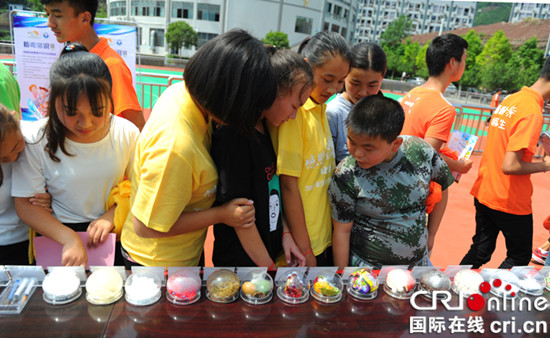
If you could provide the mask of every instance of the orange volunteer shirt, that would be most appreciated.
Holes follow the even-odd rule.
[[[115,115],[121,115],[122,112],[126,110],[132,110],[141,111],[142,109],[139,103],[137,95],[133,84],[132,75],[130,70],[120,55],[113,49],[109,45],[107,39],[102,37],[100,41],[89,51],[98,55],[99,55],[108,67],[112,78],[112,95]]]
[[[523,87],[520,91],[507,97],[493,113],[488,131],[486,144],[480,164],[478,176],[471,190],[471,194],[482,204],[492,209],[516,215],[528,215],[532,213],[531,197],[533,190],[530,175],[505,175],[501,168],[506,151],[512,152],[525,149],[522,161],[531,162],[541,132],[543,120],[542,111],[544,102],[542,96],[537,92],[527,87]]]
[[[434,138],[447,143],[456,114],[456,110],[449,101],[447,101],[439,91],[419,87],[415,87],[405,95],[401,101],[405,114],[405,121],[401,135],[410,135],[420,137],[424,139],[427,137]]]

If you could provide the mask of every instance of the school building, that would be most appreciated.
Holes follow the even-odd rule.
[[[107,0],[107,12],[110,20],[134,21],[139,25],[141,53],[161,55],[177,51],[168,51],[164,36],[170,23],[181,20],[185,21],[199,34],[199,47],[217,35],[236,27],[244,29],[256,37],[261,39],[271,31],[280,31],[287,34],[290,46],[296,46],[306,37],[323,30],[330,30],[341,34],[351,43],[355,42],[354,37],[358,6],[358,0],[173,0],[155,1],[147,0]],[[188,56],[194,54],[195,48],[181,50],[181,55]]]

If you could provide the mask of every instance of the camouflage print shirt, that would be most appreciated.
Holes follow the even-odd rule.
[[[440,184],[443,191],[453,183],[453,177],[447,165],[435,150],[425,141],[417,137],[403,136],[403,142],[395,158],[389,162],[384,162],[367,170],[359,167],[351,155],[345,158],[338,166],[328,190],[331,205],[332,219],[342,223],[353,222],[350,238],[350,264],[355,265],[369,265],[375,268],[379,268],[384,265],[425,265],[427,254],[427,241],[428,237],[425,201],[428,195],[430,180]]]

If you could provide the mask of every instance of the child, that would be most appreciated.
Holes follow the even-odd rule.
[[[11,197],[12,177],[12,164],[23,150],[25,145],[24,139],[19,126],[19,122],[15,118],[16,111],[11,112],[0,103],[0,265],[25,265],[29,264],[28,251],[28,228],[19,218],[15,210],[13,198]],[[43,207],[49,211],[50,206],[50,196],[46,193],[35,195],[29,202]]]
[[[111,78],[108,68],[98,55],[86,52],[83,46],[72,44],[67,46],[50,70],[50,85],[51,91],[47,118],[37,122],[38,126],[24,136],[28,145],[14,166],[12,194],[15,198],[16,210],[21,219],[38,233],[54,240],[63,246],[62,265],[86,265],[87,253],[76,231],[89,231],[89,245],[96,245],[104,241],[113,229],[114,207],[105,210],[106,202],[110,192],[126,175],[139,131],[131,122],[112,115]],[[40,208],[29,203],[28,197],[38,192],[43,192],[46,185],[52,197],[53,215]]]
[[[341,89],[350,68],[350,52],[347,43],[339,34],[332,32],[321,32],[313,36],[305,39],[299,47],[299,53],[308,61],[312,68],[316,85],[306,103],[298,110],[296,118],[285,123],[276,129],[270,128],[271,135],[277,155],[277,173],[280,178],[283,206],[290,230],[295,241],[306,258],[307,266],[332,265],[332,250],[330,249],[332,233],[330,217],[330,209],[327,193],[328,184],[335,167],[334,148],[325,112],[326,107],[325,103],[330,97]]]
[[[337,96],[327,104],[327,108],[326,113],[331,132],[335,150],[336,162],[337,164],[345,157],[349,154],[347,147],[347,133],[344,127],[344,122],[352,106],[365,96],[376,95],[383,95],[380,89],[386,70],[386,55],[383,49],[378,45],[374,43],[357,43],[351,50],[351,69],[345,81],[345,91]]]
[[[211,144],[211,123],[213,119],[226,124],[246,135],[252,135],[263,111],[272,105],[276,94],[275,76],[268,56],[262,43],[244,31],[235,29],[220,35],[204,44],[191,58],[185,69],[184,81],[167,88],[156,103],[149,119],[137,143],[133,170],[131,203],[131,210],[124,225],[121,239],[127,267],[136,264],[150,266],[194,266],[199,265],[208,226],[221,223],[236,227],[251,227],[254,223],[255,211],[251,201],[242,197],[234,199],[220,206],[212,207],[216,194],[218,175],[210,154]]]
[[[351,154],[338,165],[329,189],[329,195],[332,211],[334,230],[333,248],[335,263],[340,269],[348,265],[357,266],[370,266],[378,270],[384,265],[408,265],[409,267],[428,264],[428,251],[433,245],[433,235],[439,226],[443,212],[431,214],[426,224],[426,203],[430,181],[436,181],[442,186],[443,198],[434,208],[445,210],[447,198],[447,187],[453,183],[453,177],[446,164],[430,144],[420,138],[408,136],[399,136],[404,122],[404,113],[398,101],[380,96],[368,96],[357,103],[351,110],[345,122],[348,132],[348,147]]]
[[[276,173],[276,157],[272,143],[266,129],[266,122],[276,127],[291,119],[295,118],[297,109],[305,103],[313,87],[313,75],[310,65],[299,55],[290,51],[277,51],[270,57],[277,79],[277,96],[271,107],[263,111],[263,118],[257,123],[254,139],[236,132],[230,126],[222,126],[216,129],[213,135],[211,154],[218,171],[219,179],[215,205],[219,205],[236,197],[245,197],[254,201],[256,219],[254,226],[244,229],[235,229],[224,224],[215,224],[214,229],[215,238],[213,256],[214,266],[263,266],[274,268],[276,259],[282,248],[284,248],[287,264],[292,266],[291,252],[301,266],[305,265],[305,260],[294,242],[281,213],[279,178]]]

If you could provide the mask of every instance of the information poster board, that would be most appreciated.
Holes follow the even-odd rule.
[[[12,17],[14,46],[17,71],[17,78],[21,91],[21,107],[23,120],[31,121],[40,119],[46,116],[49,96],[49,70],[60,54],[64,44],[58,42],[51,30],[47,25],[47,18],[38,16],[42,13],[28,12],[17,12]],[[136,56],[137,28],[136,24],[128,25],[105,23],[95,23],[94,28],[99,36],[107,39],[111,47],[119,53],[126,63],[132,74],[134,86],[136,88]]]

